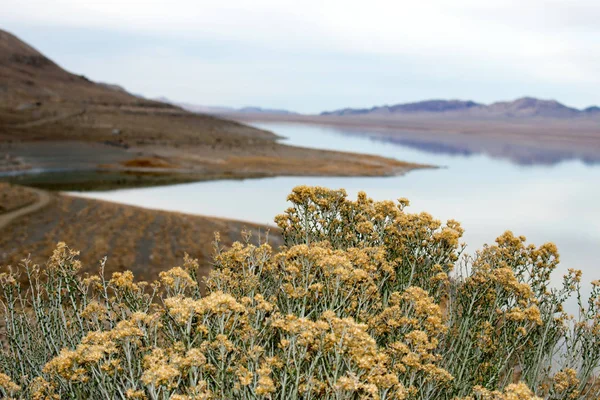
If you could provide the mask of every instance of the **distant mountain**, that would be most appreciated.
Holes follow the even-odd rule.
[[[188,103],[172,103],[188,111],[196,113],[211,114],[222,114],[236,111],[234,109],[229,107],[211,106],[206,106],[196,105]]]
[[[513,101],[503,102],[498,102],[488,105],[477,103],[472,101],[450,100],[429,100],[425,101],[361,109],[348,108],[320,113],[324,116],[371,116],[425,114],[441,114],[451,116],[478,117],[539,117],[566,118],[592,114],[600,112],[600,107],[590,107],[584,110],[580,110],[566,106],[554,100],[543,100],[529,97],[525,97]]]
[[[449,100],[431,100],[413,103],[401,104],[389,108],[390,112],[444,112],[451,111],[468,110],[474,107],[478,107],[482,105],[471,101]]]
[[[545,117],[555,117],[560,118],[577,116],[582,113],[580,110],[566,106],[554,100],[544,100],[528,97],[524,97],[511,102],[500,102],[494,103],[488,106],[484,106],[482,111],[491,113],[496,116],[521,117],[532,117],[536,116]]]
[[[596,106],[590,106],[583,110],[585,113],[592,114],[600,114],[600,107]]]
[[[261,113],[269,114],[290,115],[294,115],[298,114],[298,113],[287,110],[281,109],[274,109],[255,107],[245,107],[232,111],[235,112],[244,113],[263,114]]]
[[[208,106],[182,102],[175,102],[163,96],[162,97],[156,98],[156,100],[178,106],[188,111],[198,113],[219,115],[228,114],[261,114],[284,115],[297,115],[297,113],[291,111],[280,109],[272,109],[257,107],[248,107],[238,108],[219,106]]]
[[[374,107],[369,109],[356,109],[348,108],[340,110],[328,112],[324,112],[320,115],[354,115],[377,114],[411,113],[430,112],[442,112],[467,110],[476,107],[483,106],[472,101],[448,100],[430,100],[425,101],[387,106]]]

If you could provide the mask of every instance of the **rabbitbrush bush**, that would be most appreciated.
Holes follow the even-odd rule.
[[[99,275],[80,277],[77,253],[60,243],[44,268],[26,262],[0,277],[0,292],[4,325],[1,329],[0,396],[37,399],[471,399],[597,399],[600,393],[596,378],[600,357],[600,283],[595,282],[587,304],[580,299],[580,271],[570,271],[560,288],[549,287],[550,275],[559,262],[556,247],[549,243],[537,248],[508,232],[470,258],[461,257],[461,226],[454,220],[443,225],[428,214],[406,214],[407,200],[374,202],[361,192],[356,201],[348,200],[344,191],[313,187],[295,187],[288,200],[294,205],[276,218],[286,245],[275,253],[268,244],[237,243],[225,252],[216,240],[213,272],[206,279],[196,276],[197,262],[186,257],[182,266],[161,273],[159,281],[149,284],[135,281],[131,272],[117,273],[104,277],[102,261]],[[579,300],[579,315],[575,318],[563,312],[563,303],[574,294]]]

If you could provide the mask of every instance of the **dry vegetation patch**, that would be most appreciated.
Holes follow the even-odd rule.
[[[121,163],[126,167],[139,168],[177,168],[178,166],[165,159],[157,157],[138,157]]]
[[[26,206],[36,201],[38,197],[36,193],[24,187],[13,185],[6,183],[0,182],[0,214],[15,210]]]
[[[105,256],[109,257],[106,267],[107,272],[132,270],[139,279],[155,279],[161,270],[178,264],[186,252],[200,261],[203,273],[207,273],[211,263],[212,245],[215,232],[220,232],[224,242],[228,245],[241,238],[240,233],[245,227],[257,236],[266,234],[268,228],[254,224],[201,216],[196,216],[162,211],[150,210],[107,202],[61,195],[57,195],[47,207],[40,211],[23,217],[3,229],[0,235],[0,265],[17,265],[21,259],[31,254],[35,262],[43,263],[52,252],[59,241],[66,241],[81,250],[81,258],[88,272],[95,272],[99,266],[98,262]],[[271,235],[272,240],[277,240],[277,236]],[[8,192],[14,196],[14,190]]]

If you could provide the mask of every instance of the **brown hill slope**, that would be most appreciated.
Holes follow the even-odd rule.
[[[82,76],[71,74],[37,51],[8,32],[0,31],[0,156],[0,171],[36,168],[61,173],[48,175],[41,184],[58,188],[64,185],[71,188],[85,183],[85,187],[104,186],[162,184],[169,182],[222,178],[239,178],[280,175],[392,175],[416,166],[388,159],[297,148],[278,144],[274,134],[221,118],[190,113],[173,105],[136,97],[112,85],[95,83]],[[29,178],[21,178],[21,183],[32,183]]]
[[[133,103],[137,101],[134,97],[125,93],[112,90],[92,82],[85,77],[72,74],[65,70],[36,50],[10,33],[0,30],[0,80],[3,84],[0,93],[3,106],[7,108],[14,107],[23,109],[27,107],[25,101],[36,101],[41,102],[40,106],[47,102],[52,103],[79,102],[96,103]]]
[[[230,246],[233,242],[242,240],[242,231],[246,229],[253,234],[253,242],[258,241],[260,235],[264,241],[266,231],[276,229],[245,222],[151,210],[101,201],[73,197],[39,191],[52,199],[43,208],[22,216],[0,229],[0,272],[3,266],[11,265],[15,266],[30,253],[35,263],[43,264],[51,254],[57,242],[64,241],[70,246],[81,251],[81,258],[90,273],[96,272],[101,258],[108,256],[106,267],[108,273],[132,269],[138,279],[155,279],[163,269],[181,264],[185,252],[200,261],[200,274],[206,275],[211,265],[212,245],[214,232],[220,232],[223,246]],[[0,183],[0,198],[21,198],[23,209],[33,200],[26,196],[29,189]],[[282,244],[279,233],[269,235],[270,243],[276,248]],[[6,213],[0,208],[0,221]]]

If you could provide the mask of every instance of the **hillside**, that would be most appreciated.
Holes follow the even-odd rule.
[[[0,208],[0,266],[17,265],[27,254],[32,254],[34,263],[44,264],[58,242],[63,241],[81,251],[81,258],[88,267],[86,272],[96,273],[100,259],[109,254],[110,260],[105,266],[108,273],[132,269],[141,279],[155,279],[161,270],[181,264],[185,252],[199,260],[203,276],[209,271],[213,252],[212,243],[215,232],[220,232],[223,246],[229,246],[235,241],[242,240],[241,231],[246,229],[253,234],[256,240],[260,234],[264,238],[270,228],[250,223],[170,212],[150,210],[107,202],[38,191],[50,199],[44,206],[30,213],[20,215],[3,227],[3,217],[15,210],[21,209],[38,200],[35,192],[29,189],[0,182],[0,199],[7,204],[7,209]],[[281,242],[277,235],[270,235],[271,242],[276,248]]]
[[[281,175],[390,175],[408,170],[415,166],[383,158],[311,150],[280,145],[276,135],[235,122],[211,116],[192,113],[167,103],[136,97],[117,85],[93,82],[86,78],[66,71],[32,47],[8,32],[0,31],[0,155],[0,173],[10,171],[34,171],[55,172],[33,178],[25,176],[12,179],[24,184],[35,184],[52,188],[136,186],[224,178],[242,178]]]

